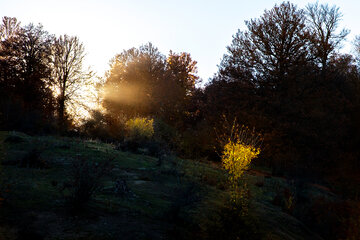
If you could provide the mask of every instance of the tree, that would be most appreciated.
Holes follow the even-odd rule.
[[[2,18],[2,23],[0,26],[0,40],[3,41],[12,37],[18,33],[20,29],[20,22],[18,22],[16,18],[12,17],[8,17],[6,16]]]
[[[190,105],[196,91],[196,85],[200,83],[201,80],[197,74],[197,62],[192,59],[190,54],[185,52],[177,53],[170,51],[166,61],[166,75],[163,82],[158,90],[159,100],[159,105],[163,106],[159,109],[163,110],[158,113],[166,122],[178,127],[184,127],[184,123],[190,116]]]
[[[354,43],[353,48],[354,46],[355,59],[357,62],[357,64],[360,70],[360,35],[359,35],[357,36],[356,36],[353,45]]]
[[[2,43],[2,47],[3,63],[7,65],[5,70],[8,74],[4,74],[6,84],[11,88],[11,92],[18,96],[21,96],[22,100],[27,107],[27,108],[38,109],[44,109],[51,105],[50,101],[52,101],[52,93],[50,89],[51,82],[50,73],[50,51],[52,40],[52,36],[45,31],[41,25],[36,26],[32,24],[30,24],[16,31],[12,31],[11,37],[6,38]]]
[[[16,18],[7,17],[3,17],[2,22],[0,26],[0,90],[5,92],[10,89],[4,89],[9,87],[10,83],[10,79],[13,75],[12,66],[16,65],[16,61],[14,57],[15,55],[15,50],[11,47],[14,43],[14,41],[19,40],[15,37],[20,34],[21,29],[18,22]],[[5,94],[1,94],[2,96]]]
[[[104,86],[104,106],[111,115],[116,116],[124,114],[130,117],[141,116],[146,117],[151,116],[161,118],[168,123],[175,123],[186,111],[186,105],[196,90],[195,85],[200,81],[197,72],[196,61],[192,60],[190,54],[186,53],[180,53],[178,54],[171,52],[167,58],[162,54],[150,43],[137,48],[132,48],[117,55],[112,61],[110,70],[107,74]]]
[[[47,31],[43,30],[42,24],[37,26],[30,24],[24,27],[24,31],[20,36],[20,55],[18,61],[22,69],[20,74],[21,84],[17,88],[20,94],[24,95],[24,100],[29,107],[37,108],[46,108],[52,105],[53,98],[52,91],[50,88],[51,84],[51,70],[50,65],[51,59],[51,47],[53,36],[49,35]]]
[[[53,71],[52,75],[55,87],[57,91],[57,109],[59,124],[62,128],[67,117],[67,107],[75,102],[77,94],[81,94],[84,87],[90,84],[90,81],[93,75],[91,71],[83,69],[83,63],[85,55],[85,50],[83,45],[77,37],[73,37],[66,35],[56,38],[53,47],[52,57]]]
[[[239,31],[234,35],[231,45],[227,47],[228,53],[224,55],[218,72],[213,79],[213,84],[207,88],[206,92],[210,94],[207,98],[212,101],[217,98],[221,101],[209,107],[219,106],[223,114],[231,114],[235,111],[237,119],[246,120],[245,124],[262,129],[265,127],[272,130],[271,124],[285,118],[296,119],[296,107],[301,103],[300,99],[308,84],[308,76],[312,73],[311,62],[311,56],[309,48],[309,33],[306,29],[306,22],[305,11],[288,2],[284,2],[269,10],[265,10],[263,15],[259,18],[246,21],[247,31]]]
[[[182,127],[185,119],[189,114],[190,101],[196,91],[196,84],[200,82],[197,73],[197,64],[188,53],[173,53],[171,50],[167,58],[156,49],[151,43],[149,43],[138,48],[133,48],[124,51],[116,56],[112,61],[110,70],[107,74],[104,86],[104,98],[103,105],[109,114],[116,118],[120,118],[124,115],[131,118],[136,116],[160,118],[167,123],[175,127]]]
[[[43,28],[41,25],[36,26],[31,24],[21,28],[15,18],[4,18],[1,26],[2,32],[0,47],[0,92],[3,91],[7,97],[1,101],[1,109],[3,121],[7,128],[20,129],[24,131],[34,131],[44,123],[43,121],[50,121],[53,115],[54,99],[51,88],[50,61],[52,38]]]
[[[307,24],[309,31],[311,35],[311,43],[315,59],[321,64],[321,68],[323,73],[325,73],[328,65],[329,57],[341,44],[341,43],[346,37],[349,33],[349,30],[343,28],[340,32],[336,32],[338,28],[342,15],[338,7],[334,6],[331,7],[327,4],[322,4],[320,5],[316,2],[315,4],[311,4],[307,5],[306,9],[307,19]]]
[[[104,99],[103,104],[108,113],[115,117],[126,115],[129,117],[134,117],[138,115],[146,117],[146,116],[155,115],[158,109],[157,103],[159,102],[159,96],[154,92],[156,92],[155,88],[159,86],[160,82],[163,82],[165,74],[165,57],[150,43],[149,43],[138,48],[132,48],[128,50],[124,50],[122,53],[115,56],[111,63],[111,68],[107,74],[105,83],[103,87],[103,95]]]
[[[232,44],[227,48],[228,52],[224,57],[220,65],[219,73],[219,77],[227,81],[243,81],[249,86],[255,88],[277,89],[286,79],[290,75],[295,71],[293,70],[308,60],[308,33],[305,29],[305,15],[303,10],[288,2],[285,2],[279,5],[275,5],[271,10],[266,10],[262,16],[258,19],[254,19],[245,22],[248,30],[244,32],[239,30],[233,38]]]
[[[355,139],[351,130],[358,129],[354,123],[358,117],[354,114],[358,100],[355,91],[358,87],[356,70],[351,56],[338,54],[335,51],[347,34],[346,30],[337,33],[337,27],[341,18],[338,8],[334,7],[311,5],[306,10],[300,9],[287,1],[267,11],[259,18],[246,22],[247,31],[238,31],[220,65],[217,73],[205,90],[205,118],[211,126],[219,127],[222,121],[212,113],[216,112],[236,118],[243,124],[254,127],[264,133],[264,148],[261,154],[264,159],[268,159],[276,172],[285,170],[294,174],[311,174],[334,170],[338,159],[356,155],[352,149],[353,143],[348,139]]]
[[[200,79],[197,73],[197,62],[192,59],[190,54],[185,52],[179,53],[178,54],[170,51],[169,55],[167,59],[167,67],[171,72],[176,80],[178,84],[184,91],[182,95],[185,97],[188,96],[192,96],[196,88],[196,84],[200,83]]]

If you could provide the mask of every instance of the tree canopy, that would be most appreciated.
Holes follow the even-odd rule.
[[[180,116],[184,113],[186,103],[195,90],[195,86],[200,79],[197,75],[196,62],[192,60],[190,54],[186,53],[175,54],[171,51],[168,58],[161,54],[153,44],[149,43],[138,48],[132,48],[128,50],[124,50],[121,54],[116,55],[111,64],[111,68],[106,77],[106,81],[103,88],[104,92],[104,107],[110,115],[117,116],[124,114],[128,116],[158,116],[162,118],[166,121],[178,121]]]

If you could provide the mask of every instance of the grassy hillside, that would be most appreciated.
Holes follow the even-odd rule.
[[[251,199],[249,213],[245,220],[239,224],[234,217],[224,214],[229,197],[226,174],[219,165],[197,161],[181,159],[171,155],[163,155],[160,159],[140,154],[134,154],[117,150],[116,146],[95,141],[51,136],[33,137],[17,132],[0,132],[0,138],[5,154],[1,169],[0,239],[195,239],[210,238],[222,234],[224,239],[233,232],[241,231],[247,239],[322,239],[307,228],[296,216],[295,202],[291,199],[295,197],[292,190],[298,186],[284,179],[272,177],[265,171],[253,170],[247,173],[245,178],[250,190]],[[99,163],[112,159],[112,170],[101,179],[101,189],[95,193],[90,202],[78,213],[70,211],[66,199],[70,192],[65,188],[75,164],[80,159]],[[313,185],[302,189],[309,197],[336,198],[326,189]]]

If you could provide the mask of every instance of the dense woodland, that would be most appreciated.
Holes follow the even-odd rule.
[[[140,148],[146,148],[156,156],[165,151],[171,152],[182,158],[220,163],[223,143],[219,140],[220,136],[230,137],[233,123],[246,127],[259,138],[258,145],[260,153],[252,163],[253,167],[270,169],[272,175],[301,182],[311,182],[327,186],[342,199],[342,205],[326,205],[325,211],[341,211],[341,223],[350,227],[348,220],[359,210],[360,174],[360,36],[353,41],[353,50],[351,54],[340,51],[349,33],[349,29],[340,29],[342,14],[338,7],[314,3],[302,9],[287,1],[266,11],[260,16],[246,21],[246,29],[236,32],[213,77],[200,88],[201,79],[197,74],[197,62],[186,52],[177,53],[171,51],[166,55],[160,52],[152,42],[123,51],[115,55],[105,76],[98,76],[84,65],[85,48],[77,36],[55,36],[47,32],[42,25],[22,25],[16,18],[3,17],[0,27],[0,129],[6,131],[18,131],[33,135],[56,135],[94,139],[118,145],[123,150],[136,152]],[[141,139],[130,135],[127,127],[129,119],[148,119],[154,126],[154,137]],[[349,234],[349,238],[332,235],[338,239],[354,239]],[[78,112],[87,112],[79,116]]]

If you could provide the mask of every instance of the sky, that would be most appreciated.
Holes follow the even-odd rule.
[[[102,77],[109,68],[109,62],[116,54],[132,47],[137,47],[150,41],[166,56],[170,50],[176,52],[189,52],[194,60],[198,61],[198,74],[205,82],[217,72],[217,67],[226,51],[226,46],[231,44],[232,36],[239,30],[247,30],[243,21],[260,17],[266,9],[271,9],[274,5],[283,2],[279,0],[253,0],[249,1],[237,0],[105,0],[97,1],[93,0],[0,0],[0,17],[6,16],[15,17],[24,25],[31,23],[41,23],[49,33],[57,35],[65,34],[78,36],[85,46],[87,54],[86,63]],[[338,6],[343,14],[343,19],[339,27],[351,30],[347,41],[344,45],[343,52],[351,52],[351,43],[356,35],[360,35],[360,1],[354,0],[346,0],[338,1],[332,0],[322,1],[318,2]],[[294,0],[290,2],[304,8],[308,3],[314,3],[314,1]]]

